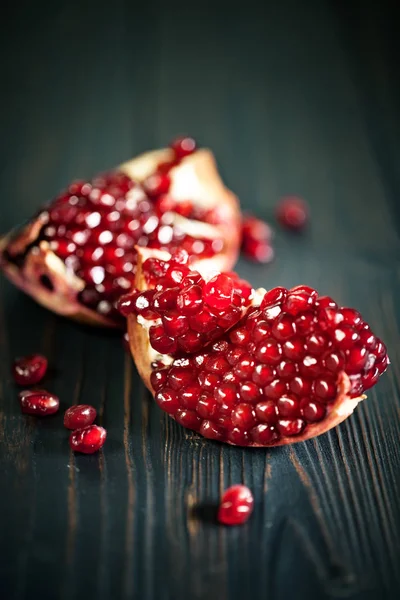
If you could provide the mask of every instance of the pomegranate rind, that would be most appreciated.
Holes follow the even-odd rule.
[[[4,252],[6,248],[14,255],[22,254],[37,237],[45,222],[41,215],[20,230],[10,233],[0,239],[0,267],[11,282],[46,308],[65,317],[69,317],[86,324],[108,327],[117,327],[117,323],[108,317],[86,307],[78,301],[78,293],[84,289],[85,282],[67,269],[64,263],[51,249],[48,243],[44,241],[33,251],[28,252],[22,268],[7,260]],[[230,270],[237,260],[240,244],[240,212],[238,198],[225,187],[219,175],[214,157],[210,150],[199,150],[185,158],[170,171],[171,183],[170,193],[177,195],[177,201],[190,199],[194,202],[216,210],[220,222],[216,225],[203,224],[209,229],[211,238],[223,238],[225,246],[223,251],[210,258],[194,260],[193,265],[203,273],[212,270]],[[117,167],[129,176],[140,182],[155,171],[159,163],[173,160],[173,151],[168,148],[145,153]],[[182,229],[193,229],[193,221],[178,216]],[[46,288],[40,281],[40,276],[47,276],[53,284],[53,291]]]
[[[264,447],[281,446],[305,441],[323,434],[340,424],[352,414],[359,403],[366,398],[365,394],[355,398],[350,397],[351,382],[347,374],[343,371],[338,374],[337,389],[337,396],[330,405],[330,412],[324,420],[318,423],[308,424],[303,433],[292,437],[287,436],[282,437],[277,441],[267,445],[259,444],[252,442],[245,447]],[[148,330],[139,323],[135,314],[130,314],[127,319],[127,326],[131,353],[142,381],[154,397],[155,393],[150,380],[152,370],[151,364],[154,351],[150,346]],[[143,274],[142,266],[144,261],[151,257],[168,260],[168,253],[137,247],[138,257],[135,285],[138,290],[142,291],[147,290],[148,286]],[[236,445],[226,439],[224,443]],[[160,355],[160,360],[164,359]]]

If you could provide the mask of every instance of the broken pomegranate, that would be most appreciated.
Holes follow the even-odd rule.
[[[241,250],[246,257],[256,262],[263,263],[271,262],[274,256],[274,251],[271,243],[273,234],[269,225],[265,222],[251,215],[248,215],[244,217],[242,225],[242,245]]]
[[[141,298],[146,293],[147,304],[141,304],[142,314],[138,316],[137,310],[128,314],[128,328],[131,350],[141,377],[161,408],[182,425],[208,438],[243,446],[269,446],[286,444],[314,437],[335,426],[351,414],[366,390],[375,384],[389,363],[385,346],[372,332],[356,310],[340,307],[329,297],[320,296],[312,288],[302,285],[288,290],[280,286],[269,291],[259,290],[253,295],[250,307],[245,308],[240,320],[201,350],[190,354],[181,346],[174,357],[170,352],[176,346],[167,347],[165,352],[155,352],[151,344],[147,319],[153,318],[154,298],[157,291],[147,277],[144,259],[156,260],[164,269],[172,263],[160,259],[157,253],[138,249],[136,287]],[[184,312],[174,304],[172,309],[167,308],[162,317],[168,316],[170,309],[175,319]],[[150,311],[142,318],[144,310]],[[227,295],[224,286],[222,296]]]
[[[106,440],[107,434],[106,430],[104,428],[97,425],[89,425],[89,426],[73,431],[70,436],[69,441],[71,449],[74,451],[86,454],[92,454],[98,451],[104,444]]]
[[[304,200],[295,196],[288,196],[281,199],[278,203],[276,210],[276,216],[278,221],[284,228],[296,231],[300,231],[306,226],[308,219],[308,206]]]
[[[19,396],[20,404],[22,413],[38,416],[48,416],[57,413],[59,409],[59,401],[58,397],[44,390],[27,390],[20,392]]]
[[[0,240],[0,263],[6,275],[17,285],[46,307],[56,312],[82,321],[109,326],[123,324],[114,304],[119,297],[131,289],[136,271],[136,245],[173,252],[180,248],[189,252],[191,263],[201,272],[230,269],[235,264],[240,243],[240,214],[237,198],[221,182],[212,153],[205,149],[197,150],[195,142],[190,138],[179,138],[167,149],[146,153],[120,166],[117,170],[95,177],[89,181],[74,182],[48,206],[40,211],[27,225],[9,234]]]
[[[244,524],[249,518],[252,513],[254,504],[253,496],[249,488],[243,485],[233,485],[224,492],[218,511],[218,521],[225,525],[237,525]]]
[[[97,413],[96,409],[90,405],[77,405],[71,407],[67,409],[64,415],[64,426],[68,429],[74,430],[82,428],[93,424],[94,420],[96,419]]]
[[[245,308],[250,306],[253,290],[247,282],[240,279],[235,273],[217,274],[207,280],[202,277],[198,271],[190,270],[188,265],[189,255],[182,249],[168,261],[150,258],[143,263],[143,274],[149,285],[155,285],[155,289],[148,289],[142,292],[138,290],[121,298],[117,306],[125,317],[134,312],[142,324],[149,327],[149,338],[152,349],[161,354],[195,353],[200,351],[239,321]]]
[[[46,373],[48,365],[47,360],[43,355],[35,354],[29,356],[18,358],[14,362],[12,370],[14,379],[17,384],[23,386],[35,385],[43,379]]]

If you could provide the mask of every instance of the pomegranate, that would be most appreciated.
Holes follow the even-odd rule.
[[[287,444],[307,439],[323,433],[338,424],[350,415],[360,400],[364,399],[364,392],[375,384],[389,363],[385,346],[372,332],[356,310],[339,307],[331,298],[322,296],[308,286],[302,285],[288,290],[282,287],[255,292],[241,319],[200,351],[192,353],[181,352],[174,356],[167,352],[154,352],[150,341],[149,328],[134,310],[128,316],[128,329],[131,348],[139,373],[160,407],[182,425],[212,439],[243,446],[270,446]],[[155,293],[145,274],[144,258],[158,259],[160,255],[139,248],[136,287],[140,292]]]
[[[239,525],[245,523],[251,515],[254,503],[253,496],[249,488],[243,485],[233,485],[224,492],[218,511],[218,521],[223,524],[228,525]]]
[[[89,426],[79,429],[73,431],[70,436],[69,441],[71,449],[77,452],[88,454],[92,454],[98,451],[105,444],[107,433],[105,429],[97,425],[89,425]]]
[[[19,397],[22,413],[38,416],[48,416],[57,413],[59,409],[59,401],[58,397],[44,390],[28,390],[20,392]]]
[[[12,370],[14,379],[17,384],[23,386],[30,385],[34,385],[40,382],[44,377],[46,373],[48,365],[47,359],[43,356],[38,354],[34,354],[29,356],[18,358],[14,362]]]
[[[94,420],[96,419],[97,413],[96,409],[90,405],[77,405],[71,407],[67,409],[64,415],[64,426],[68,429],[74,430],[82,428],[93,424]]]
[[[217,274],[206,281],[199,272],[189,269],[188,264],[189,256],[185,251],[181,250],[167,262],[153,257],[144,262],[142,271],[147,282],[156,286],[143,292],[136,291],[121,298],[117,306],[125,317],[134,312],[143,324],[149,326],[149,338],[152,348],[159,354],[197,353],[214,340],[218,339],[222,334],[240,320],[244,309],[250,305],[253,290],[247,282],[238,278],[235,273]]]
[[[308,208],[306,202],[301,198],[294,196],[289,196],[287,197],[283,197],[278,203],[276,210],[276,217],[279,222],[284,228],[296,231],[300,231],[306,226],[308,219]]]
[[[251,215],[248,215],[243,218],[242,227],[242,253],[248,258],[256,262],[263,263],[267,263],[272,261],[274,256],[274,251],[271,243],[273,235],[271,228],[267,223]]]
[[[212,153],[205,149],[197,150],[195,142],[190,138],[180,138],[172,143],[170,148],[146,153],[122,165],[112,172],[100,175],[89,181],[74,182],[48,206],[42,210],[23,227],[0,239],[0,264],[8,278],[46,307],[58,313],[86,322],[108,326],[120,325],[124,323],[114,305],[119,297],[131,289],[134,279],[137,259],[135,245],[171,251],[182,248],[188,252],[191,262],[201,272],[230,269],[235,263],[240,243],[240,214],[237,198],[221,182]]]

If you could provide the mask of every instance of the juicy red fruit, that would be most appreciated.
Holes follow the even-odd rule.
[[[120,315],[115,308],[115,302],[124,294],[133,288],[137,261],[136,245],[173,252],[181,248],[198,258],[205,257],[211,258],[222,250],[224,243],[217,228],[213,239],[204,239],[196,234],[195,220],[217,225],[223,221],[216,209],[205,210],[188,199],[181,202],[169,197],[171,178],[168,171],[196,149],[196,142],[189,137],[176,139],[171,145],[174,156],[167,170],[164,162],[140,184],[119,170],[101,174],[88,181],[78,181],[73,183],[36,216],[35,224],[39,227],[35,238],[20,252],[18,248],[18,234],[10,239],[10,243],[4,250],[3,254],[7,261],[24,270],[25,261],[40,249],[53,252],[64,264],[69,276],[73,275],[81,281],[73,283],[78,304],[100,315],[108,324],[123,324]],[[57,284],[49,275],[43,274],[33,283],[53,293]],[[192,234],[184,233],[176,219],[179,214],[193,221]]]
[[[89,426],[73,431],[70,436],[69,440],[70,446],[73,451],[88,454],[92,454],[100,450],[106,441],[107,433],[105,429],[97,425],[89,425]]]
[[[19,396],[20,404],[22,413],[37,416],[49,416],[58,412],[59,408],[59,398],[53,394],[50,393],[45,390],[28,390],[20,392]]]
[[[15,360],[12,370],[14,379],[17,384],[23,386],[35,385],[43,379],[46,373],[48,365],[47,359],[43,356],[39,354],[35,354],[28,356],[19,358]]]
[[[74,430],[82,428],[93,424],[94,420],[96,419],[97,413],[96,409],[90,405],[77,405],[71,407],[67,409],[64,415],[64,426],[68,429]]]
[[[227,489],[223,494],[218,511],[218,521],[225,525],[239,525],[245,523],[249,518],[253,511],[254,501],[253,496],[249,488],[243,485],[234,485]]]
[[[339,307],[332,299],[320,296],[312,288],[302,285],[288,290],[282,287],[272,289],[265,294],[259,307],[247,307],[241,320],[208,347],[190,356],[176,358],[170,367],[157,366],[151,376],[156,402],[182,424],[181,410],[185,411],[185,425],[210,438],[238,445],[277,445],[325,432],[325,421],[329,423],[344,377],[351,387],[346,391],[347,397],[356,398],[375,384],[389,363],[384,344],[375,336],[356,310]]]

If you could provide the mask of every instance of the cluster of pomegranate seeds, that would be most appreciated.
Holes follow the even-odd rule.
[[[327,417],[338,394],[338,377],[341,372],[348,374],[351,384],[350,396],[356,398],[375,384],[388,365],[388,358],[384,344],[375,336],[356,310],[339,307],[331,298],[318,296],[317,292],[308,286],[298,286],[289,290],[282,287],[274,288],[265,294],[259,307],[250,307],[241,321],[209,348],[195,355],[175,359],[171,366],[155,369],[150,376],[157,404],[184,426],[197,431],[206,437],[239,445],[275,445],[282,438],[295,437],[305,433],[308,426],[322,421]]]
[[[104,444],[106,440],[107,434],[106,430],[104,428],[97,425],[89,425],[89,426],[73,431],[70,436],[69,441],[70,446],[73,451],[88,454],[92,454],[98,451]]]
[[[276,208],[276,216],[278,221],[284,228],[296,231],[300,231],[306,226],[308,219],[308,206],[304,200],[295,196],[282,197]]]
[[[223,239],[215,238],[191,237],[182,225],[182,217],[212,224],[219,223],[218,211],[205,210],[188,199],[177,201],[169,195],[170,181],[169,171],[183,159],[196,150],[196,142],[191,138],[185,137],[176,139],[170,146],[174,153],[173,159],[167,163],[160,163],[156,171],[140,184],[134,181],[126,174],[117,170],[97,176],[91,180],[74,182],[37,216],[37,222],[42,224],[36,240],[29,246],[29,251],[43,242],[47,242],[52,250],[65,264],[68,271],[83,280],[85,285],[78,298],[83,305],[109,319],[120,321],[120,316],[114,305],[118,298],[132,288],[136,267],[136,256],[135,245],[144,246],[173,252],[182,248],[193,256],[212,257],[223,249]],[[50,291],[54,291],[54,282],[45,274],[41,279],[42,285]],[[15,256],[6,249],[5,254],[11,262],[23,262],[24,256]]]
[[[219,273],[206,282],[197,271],[190,270],[187,264],[189,259],[188,254],[182,250],[168,262],[155,259],[149,259],[143,263],[143,272],[146,279],[156,284],[155,288],[125,296],[119,301],[119,308],[126,317],[133,312],[145,320],[156,321],[149,329],[150,345],[161,354],[193,353],[200,351],[239,321],[245,308],[250,305],[253,290],[249,284],[234,273]]]
[[[239,525],[245,523],[249,518],[253,512],[254,500],[250,489],[243,485],[233,485],[224,492],[218,510],[218,521],[225,525]]]
[[[56,396],[44,390],[26,390],[19,393],[19,399],[22,413],[37,416],[48,416],[57,413],[59,409],[59,398]]]
[[[251,215],[248,215],[243,218],[242,227],[242,253],[248,258],[259,263],[268,263],[272,261],[274,256],[274,251],[271,244],[273,233],[269,225],[265,222]]]
[[[48,362],[46,358],[39,354],[34,354],[25,357],[17,358],[14,362],[12,369],[14,379],[17,384],[23,386],[35,385],[43,379],[47,371],[48,366]]]
[[[75,405],[67,409],[64,415],[64,426],[68,429],[74,430],[88,426],[93,424],[94,420],[96,419],[97,413],[96,409],[90,405]]]

